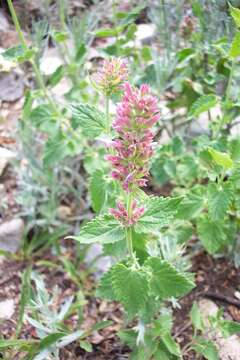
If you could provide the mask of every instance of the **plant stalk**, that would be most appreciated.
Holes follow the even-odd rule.
[[[235,66],[235,63],[233,59],[231,66],[229,78],[227,87],[226,92],[226,100],[229,101],[230,99],[230,95],[232,83],[234,70]]]
[[[126,236],[127,244],[129,255],[132,258],[130,259],[135,259],[133,250],[132,233],[132,226],[128,227],[126,227]],[[129,193],[127,199],[127,206],[128,218],[130,219],[132,215],[132,195],[133,194]]]
[[[52,108],[55,112],[59,114],[59,111],[57,107],[52,99],[49,95],[40,71],[39,71],[38,67],[33,59],[30,59],[30,62],[34,71],[37,81],[44,95],[49,102]],[[13,21],[21,44],[25,50],[28,50],[28,45],[25,39],[23,32],[22,32],[18,18],[12,2],[12,0],[7,0],[8,5],[11,15]]]

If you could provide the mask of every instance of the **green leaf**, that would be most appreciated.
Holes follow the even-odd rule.
[[[229,52],[229,56],[233,58],[235,58],[240,56],[240,31],[238,31],[235,35],[232,42]]]
[[[130,24],[134,22],[141,12],[145,9],[146,5],[145,4],[141,4],[132,9],[131,11],[127,13],[123,20],[121,21],[121,25],[123,25],[125,26]]]
[[[61,43],[66,41],[68,38],[68,33],[63,31],[59,32],[61,31],[54,31],[56,32],[52,32],[52,34],[54,41],[58,42],[56,43]]]
[[[66,157],[66,156],[71,155],[71,151],[68,147],[68,142],[66,138],[63,134],[59,132],[57,135],[47,140],[44,150],[43,161],[45,167],[48,167],[53,165]]]
[[[219,326],[220,324],[220,329],[223,334],[223,336],[228,337],[229,337],[235,334],[239,335],[240,333],[240,323],[232,321],[225,320],[221,320]]]
[[[92,175],[90,179],[90,185],[89,185],[91,200],[92,207],[95,212],[100,212],[106,200],[106,183],[104,171],[97,169]]]
[[[154,336],[161,336],[164,334],[170,334],[172,330],[173,322],[172,314],[167,312],[160,315],[157,320],[154,321],[154,327],[153,332]]]
[[[208,340],[200,339],[199,342],[191,347],[193,350],[202,355],[208,360],[219,360],[219,359],[218,351],[214,343]]]
[[[150,287],[153,292],[156,296],[159,296],[164,299],[166,298],[183,296],[192,290],[196,285],[190,280],[188,275],[180,272],[171,264],[166,261],[161,259],[157,257],[153,257],[148,259],[145,263],[145,265],[150,267],[152,271],[152,274],[150,282]]]
[[[106,121],[104,113],[98,110],[98,109],[91,105],[82,104],[76,105],[78,106],[73,105],[71,108],[73,113],[73,121],[74,121],[76,125],[81,127],[85,135],[91,138],[95,138],[95,137],[100,135],[102,132],[106,130]]]
[[[40,105],[34,108],[30,114],[29,117],[34,126],[47,133],[52,135],[57,132],[56,131],[58,128],[57,119],[56,114],[53,113],[51,108],[49,105],[45,104],[44,105]]]
[[[197,232],[200,239],[204,247],[210,254],[214,254],[215,253],[223,247],[226,243],[226,234],[225,234],[222,222],[218,221],[214,221],[210,219],[209,219],[207,215],[204,215],[198,220],[197,225]]]
[[[95,32],[95,37],[105,38],[108,37],[115,37],[119,34],[120,34],[123,29],[122,27],[119,27],[115,28],[104,28],[100,29]]]
[[[37,340],[32,340],[18,339],[16,340],[0,339],[0,349],[13,348],[28,348],[32,346],[33,345],[37,345],[39,341]]]
[[[34,49],[25,48],[23,45],[16,45],[18,46],[14,46],[8,49],[2,53],[2,56],[8,60],[17,61],[21,63],[30,60],[33,56],[35,51],[34,50]]]
[[[61,66],[58,66],[56,70],[53,72],[48,80],[48,85],[52,86],[53,87],[57,85],[63,77],[65,73],[65,69],[63,65],[59,65]]]
[[[25,269],[25,270],[22,277],[22,283],[21,292],[20,303],[19,316],[16,331],[17,338],[20,333],[22,326],[23,322],[23,318],[25,309],[29,302],[30,296],[31,281],[31,277],[32,267],[30,266]]]
[[[146,302],[148,294],[148,285],[147,276],[143,271],[129,268],[122,264],[116,264],[112,269],[112,283],[114,292],[116,299],[122,303],[125,309],[129,315],[131,317],[138,313],[144,306]]]
[[[85,350],[87,352],[91,353],[93,350],[92,344],[90,342],[85,340],[81,340],[79,344],[81,348]]]
[[[111,216],[107,215],[103,215],[105,216],[100,216],[87,223],[80,231],[79,235],[72,238],[82,243],[88,244],[96,242],[103,244],[109,243],[113,243],[124,239],[125,235],[124,230],[121,224]]]
[[[170,353],[177,356],[181,357],[181,351],[179,346],[174,340],[170,334],[164,334],[161,338],[162,341]]]
[[[42,339],[39,345],[39,350],[44,350],[48,348],[52,345],[58,342],[59,339],[63,338],[66,334],[62,332],[56,332],[58,333],[53,333],[48,335]]]
[[[76,331],[68,335],[64,336],[61,340],[57,345],[58,348],[62,348],[77,340],[79,338],[83,336],[84,334],[85,333],[81,330],[77,330],[79,331]]]
[[[114,300],[115,298],[112,286],[112,269],[114,268],[112,268],[109,270],[101,277],[99,286],[98,287],[96,292],[96,296],[109,300]]]
[[[237,27],[240,27],[240,9],[233,7],[230,3],[229,1],[230,13],[231,15],[234,20]]]
[[[204,207],[204,197],[201,195],[191,192],[187,194],[187,195],[183,200],[180,205],[176,216],[180,219],[187,220],[192,219],[198,216],[201,212]]]
[[[208,150],[208,151],[212,157],[216,164],[221,166],[225,169],[229,169],[233,167],[233,162],[229,154],[228,154],[224,152],[220,152],[214,149],[209,147]]]
[[[197,117],[202,113],[208,111],[208,110],[216,105],[218,101],[217,97],[215,95],[211,94],[212,95],[204,95],[202,96],[193,103],[190,109],[189,113],[189,117]]]
[[[209,213],[212,220],[220,220],[224,218],[231,202],[232,197],[232,193],[230,185],[227,183],[225,183],[221,186],[218,185],[214,183],[212,183],[208,185],[208,197]]]
[[[191,321],[195,329],[202,331],[204,331],[205,325],[204,327],[204,322],[202,316],[202,315],[199,308],[198,307],[196,302],[194,302],[192,307],[191,310],[190,315]]]
[[[154,197],[150,197],[146,202],[146,209],[143,215],[139,220],[135,226],[136,232],[145,232],[154,231],[158,230],[164,226],[168,225],[171,221],[176,213],[179,205],[183,198],[172,198]]]

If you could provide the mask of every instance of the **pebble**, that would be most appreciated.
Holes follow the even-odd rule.
[[[13,253],[17,251],[20,247],[24,231],[24,223],[22,219],[20,218],[16,218],[5,222],[0,225],[0,249]]]

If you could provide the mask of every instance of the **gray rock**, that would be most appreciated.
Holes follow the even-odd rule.
[[[16,154],[13,152],[5,148],[1,147],[0,148],[0,176],[1,176],[4,170],[10,161],[16,158]]]
[[[10,26],[7,18],[5,14],[1,9],[0,12],[0,31],[4,31],[6,32],[9,28]]]
[[[23,220],[19,218],[20,219],[13,219],[4,223],[0,225],[0,249],[11,252],[15,252],[19,249],[22,239],[24,231],[24,224]]]
[[[1,72],[0,75],[0,100],[8,102],[13,102],[19,99],[23,96],[24,92],[24,83],[23,76],[15,72],[9,73],[5,72]]]

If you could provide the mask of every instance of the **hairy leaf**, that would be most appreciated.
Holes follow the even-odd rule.
[[[90,179],[90,186],[89,184],[91,199],[92,206],[95,212],[99,212],[102,208],[105,202],[106,198],[106,182],[104,178],[104,173],[101,169],[97,169],[92,175]]]
[[[232,198],[232,194],[230,185],[227,183],[223,184],[221,187],[214,183],[210,183],[208,187],[208,195],[209,213],[212,220],[219,220],[223,219],[226,214],[228,208],[230,204]]]
[[[154,197],[150,197],[146,203],[146,209],[143,215],[136,224],[135,229],[138,232],[145,232],[154,231],[159,229],[164,226],[168,225],[177,211],[177,209],[182,199],[183,198],[172,198]]]
[[[118,264],[113,267],[112,272],[112,282],[115,295],[117,300],[121,302],[129,315],[131,317],[138,313],[144,306],[147,299],[148,293],[148,283],[146,274],[140,270],[131,269],[122,264]]]
[[[207,215],[204,215],[198,220],[197,225],[197,232],[202,244],[207,251],[211,254],[213,254],[217,252],[222,246],[226,244],[226,234],[225,234],[222,222],[218,221],[214,221],[210,219],[209,219]]]
[[[212,158],[215,162],[216,164],[221,166],[225,169],[228,169],[233,167],[233,162],[231,158],[228,154],[224,152],[220,152],[212,148],[208,148],[208,152],[211,154]]]
[[[208,110],[216,105],[218,101],[216,96],[212,94],[208,95],[204,95],[202,96],[193,103],[189,112],[189,116],[192,117],[196,117],[200,115],[202,113],[208,111]]]
[[[106,272],[101,278],[99,286],[96,292],[96,295],[102,298],[109,300],[114,300],[115,298],[114,293],[112,287],[112,273],[113,268],[112,268]]]
[[[109,243],[113,243],[125,239],[125,234],[122,225],[116,220],[112,216],[104,215],[105,216],[100,216],[88,222],[80,231],[79,235],[72,238],[82,243],[88,244],[96,242],[103,244]]]
[[[186,294],[194,288],[195,284],[189,279],[189,275],[180,272],[171,264],[166,261],[161,259],[157,257],[153,257],[148,259],[145,263],[145,265],[150,267],[152,271],[152,276],[150,282],[150,287],[152,291],[156,296],[160,296],[161,298],[166,299],[165,298],[182,296]]]
[[[73,113],[73,121],[76,125],[81,127],[85,135],[91,138],[94,138],[102,133],[106,128],[106,121],[104,113],[100,111],[95,107],[92,105],[80,104],[76,106],[74,104],[71,108]]]

